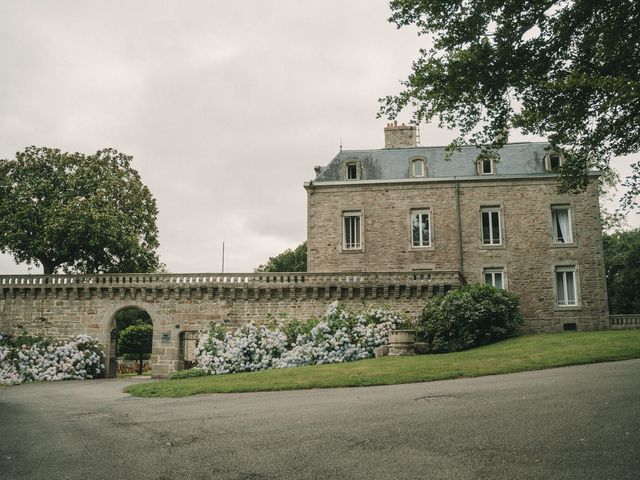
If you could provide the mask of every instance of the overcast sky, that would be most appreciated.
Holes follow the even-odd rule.
[[[189,1],[18,1],[0,3],[0,158],[9,158],[31,144],[87,153],[109,146],[134,157],[133,164],[156,198],[159,210],[160,256],[170,272],[220,272],[223,240],[226,246],[225,271],[250,272],[269,257],[306,240],[306,194],[302,184],[314,177],[313,165],[325,165],[338,153],[340,138],[345,149],[382,148],[385,119],[376,119],[379,97],[397,92],[420,48],[429,46],[413,29],[398,30],[386,20],[390,14],[386,0],[326,0],[321,2],[278,0],[246,0],[241,2]],[[455,135],[422,124],[421,145],[445,145]],[[0,256],[0,273],[30,273],[25,265],[16,265],[9,255]],[[525,139],[516,134],[511,141]],[[630,222],[637,226],[638,214]]]

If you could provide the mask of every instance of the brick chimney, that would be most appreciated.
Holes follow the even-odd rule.
[[[397,148],[416,147],[417,145],[416,127],[412,125],[398,125],[396,120],[392,123],[388,123],[384,129],[385,137],[385,148]]]

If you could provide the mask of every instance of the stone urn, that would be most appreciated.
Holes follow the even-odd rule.
[[[415,330],[392,330],[389,334],[389,356],[394,356],[415,355]]]

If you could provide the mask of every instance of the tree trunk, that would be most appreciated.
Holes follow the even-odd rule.
[[[58,264],[55,263],[55,262],[48,259],[38,259],[42,265],[43,267],[44,275],[51,275],[55,273],[55,269],[57,268]]]
[[[140,355],[139,360],[138,372],[138,376],[140,376],[142,375],[144,356],[142,355]]]

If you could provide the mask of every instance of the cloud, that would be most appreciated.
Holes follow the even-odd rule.
[[[157,199],[159,208],[160,254],[171,272],[214,271],[220,268],[222,241],[226,243],[227,267],[236,271],[250,271],[284,249],[294,247],[306,239],[306,194],[302,184],[313,177],[313,165],[326,165],[338,151],[340,137],[345,148],[381,148],[385,119],[375,119],[378,98],[397,91],[420,47],[427,41],[410,28],[398,30],[386,20],[390,13],[386,0],[303,2],[288,0],[229,2],[193,1],[58,1],[47,3],[23,0],[0,5],[0,60],[3,66],[0,101],[0,157],[8,157],[32,144],[86,152],[109,146],[134,156],[134,165]],[[422,144],[445,144],[453,135],[430,126],[422,130]],[[9,273],[27,271],[5,255],[0,257],[0,271]]]

